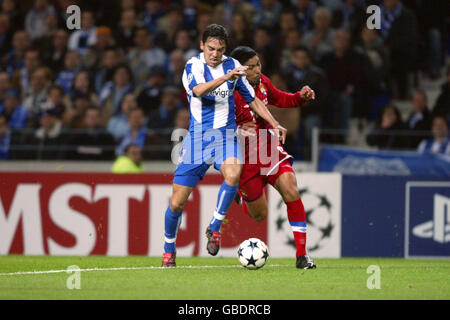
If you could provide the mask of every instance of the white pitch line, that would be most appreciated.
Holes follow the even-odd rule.
[[[138,270],[156,270],[179,269],[196,269],[219,268],[244,268],[240,265],[218,266],[211,266],[205,265],[207,266],[178,266],[175,268],[166,268],[153,266],[145,267],[124,267],[102,268],[91,268],[75,270],[54,270],[34,271],[22,272],[4,273],[0,273],[0,276],[29,275],[44,274],[48,274],[68,272],[72,273],[74,271],[86,272],[97,271],[115,271]],[[289,265],[267,265],[267,267],[280,267],[287,266]]]

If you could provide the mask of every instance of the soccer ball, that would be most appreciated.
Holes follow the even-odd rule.
[[[240,262],[245,268],[250,269],[257,269],[263,267],[268,260],[269,254],[267,246],[264,242],[259,239],[255,238],[251,238],[244,241],[240,244],[238,251],[238,258]]]

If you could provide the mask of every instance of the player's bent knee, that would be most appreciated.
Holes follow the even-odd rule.
[[[283,200],[286,202],[295,201],[299,199],[300,195],[296,187],[290,187],[284,192],[283,196]]]
[[[172,212],[179,212],[183,210],[185,205],[185,202],[177,200],[172,198],[169,203],[170,208]]]
[[[253,214],[252,217],[256,222],[260,222],[264,221],[267,217],[267,212],[260,212]]]

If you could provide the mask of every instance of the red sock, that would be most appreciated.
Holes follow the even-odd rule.
[[[292,228],[295,242],[297,250],[296,253],[296,257],[306,254],[306,219],[305,210],[300,197],[298,200],[289,202],[286,203],[287,207],[288,220]]]

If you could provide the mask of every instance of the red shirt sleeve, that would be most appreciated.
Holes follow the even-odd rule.
[[[243,123],[250,122],[254,120],[252,115],[251,110],[243,96],[239,93],[240,92],[235,91],[234,96],[235,104],[235,108],[236,122],[238,126]]]
[[[292,93],[285,92],[280,90],[274,86],[269,78],[262,74],[261,75],[261,80],[267,90],[268,101],[270,105],[274,105],[275,107],[282,108],[292,108],[301,106],[305,102],[300,96],[300,92]]]

